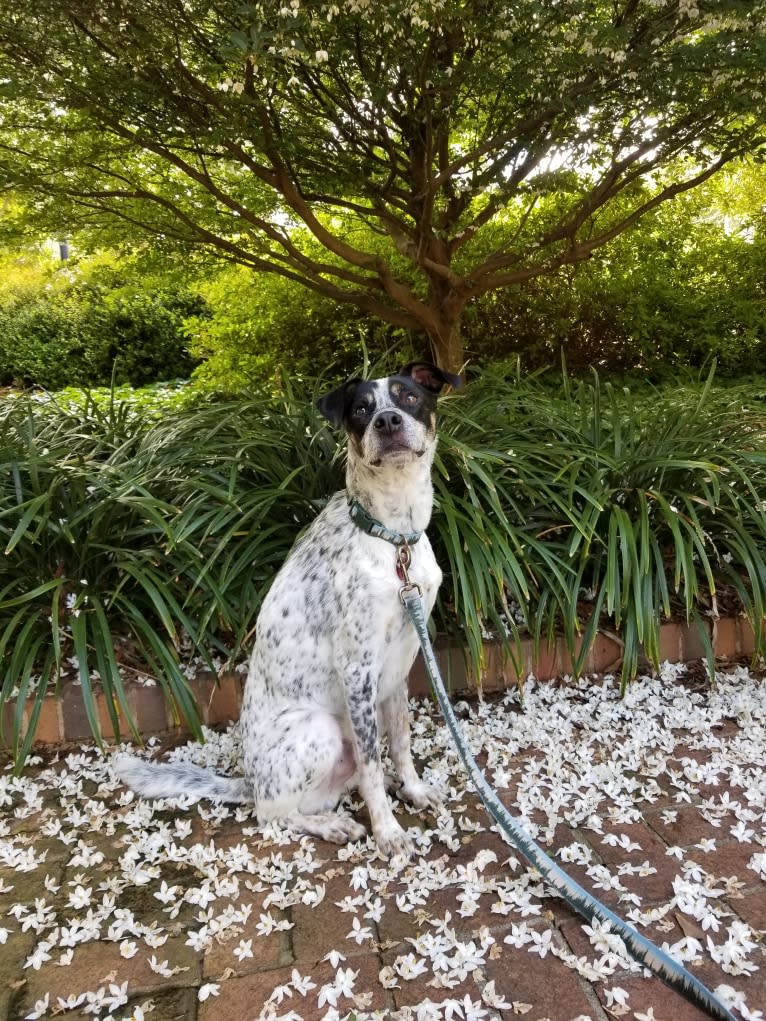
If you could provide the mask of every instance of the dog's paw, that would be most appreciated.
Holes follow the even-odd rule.
[[[375,842],[380,853],[383,857],[390,858],[401,856],[408,858],[412,857],[414,850],[414,846],[410,838],[401,826],[394,821],[383,828],[379,827],[374,833]]]
[[[442,799],[438,790],[430,785],[422,781],[403,785],[400,790],[401,796],[407,800],[416,810],[421,810],[429,808],[437,812],[441,809],[443,804]]]
[[[366,827],[347,816],[339,816],[329,817],[323,826],[321,835],[322,839],[332,843],[343,844],[360,840],[366,837],[367,833]]]
[[[304,833],[314,836],[331,843],[344,844],[366,838],[367,831],[364,826],[348,816],[334,813],[306,814],[296,812],[280,819],[281,823],[298,833]]]

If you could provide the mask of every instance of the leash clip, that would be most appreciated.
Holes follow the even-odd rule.
[[[406,584],[404,585],[409,585],[410,581],[408,572],[412,559],[412,555],[410,547],[406,542],[396,547],[396,570],[398,578]]]
[[[411,564],[412,559],[412,555],[409,543],[405,542],[396,548],[396,572],[400,580],[404,582],[403,586],[399,589],[399,597],[402,605],[405,605],[405,596],[413,592],[417,592],[418,597],[422,598],[422,589],[418,584],[410,581],[408,570]]]

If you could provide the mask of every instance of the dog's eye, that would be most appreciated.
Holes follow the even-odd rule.
[[[365,418],[369,413],[369,408],[363,404],[356,407],[353,412],[354,417]]]
[[[411,392],[406,392],[403,397],[403,401],[406,405],[413,406],[418,403],[419,398],[415,393]]]

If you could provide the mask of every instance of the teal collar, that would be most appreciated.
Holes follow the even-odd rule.
[[[349,500],[349,515],[356,526],[365,533],[377,538],[381,538],[397,547],[409,546],[418,542],[422,535],[422,531],[410,533],[402,533],[391,530],[371,516],[356,499]]]

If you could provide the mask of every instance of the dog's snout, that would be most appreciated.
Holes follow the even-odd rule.
[[[402,416],[396,411],[392,410],[379,413],[374,422],[374,429],[379,432],[382,432],[389,435],[394,433],[401,429],[403,422]]]

